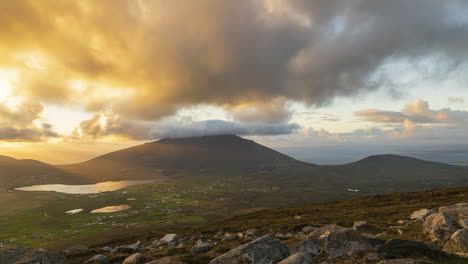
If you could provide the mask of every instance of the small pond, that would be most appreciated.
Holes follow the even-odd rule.
[[[110,206],[104,207],[97,209],[91,211],[91,213],[111,213],[126,210],[130,208],[132,206],[126,205],[118,205],[116,206]]]

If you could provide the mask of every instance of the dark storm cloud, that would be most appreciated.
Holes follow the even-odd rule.
[[[138,1],[113,0],[95,1],[53,1],[1,1],[0,8],[4,14],[0,19],[0,54],[5,60],[0,64],[19,68],[21,77],[15,90],[16,94],[40,101],[61,104],[77,104],[92,112],[109,111],[129,119],[156,120],[173,114],[182,107],[204,104],[216,105],[231,110],[243,105],[260,105],[276,100],[296,100],[312,105],[327,104],[336,97],[357,95],[391,85],[398,77],[381,70],[388,63],[403,60],[414,62],[438,56],[438,72],[450,72],[466,62],[468,41],[468,2],[460,0],[349,0],[345,1],[331,0],[265,0],[225,1],[211,0],[189,1],[170,0]],[[268,110],[236,113],[239,120],[283,121],[289,117],[287,110],[282,113]],[[70,86],[70,80],[83,80],[84,85],[78,89]],[[27,59],[35,55],[40,67],[32,67]],[[423,70],[421,74],[426,78],[431,75]],[[33,55],[16,56],[23,53]]]
[[[119,117],[101,114],[96,114],[91,119],[81,122],[79,129],[79,135],[83,137],[100,138],[108,136],[117,136],[124,137],[136,140],[151,140],[159,138],[171,137],[171,138],[200,136],[205,135],[222,135],[231,134],[247,136],[250,135],[277,135],[290,134],[296,131],[301,127],[297,124],[288,124],[282,123],[274,124],[260,121],[248,123],[218,120],[179,122],[175,120],[168,120],[154,124],[124,120]]]

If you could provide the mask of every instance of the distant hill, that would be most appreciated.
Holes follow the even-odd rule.
[[[303,166],[310,164],[298,161],[288,156],[249,140],[233,135],[223,135],[219,136],[207,136],[188,138],[167,138],[106,154],[85,162],[73,165],[61,166],[64,170],[88,177],[112,178],[145,178],[161,174],[162,175],[182,171],[189,172],[212,171],[241,171]]]
[[[49,183],[76,183],[83,182],[79,178],[69,174],[51,165],[34,160],[29,159],[21,160],[16,159],[6,156],[0,156],[0,187],[6,187],[8,188],[21,186],[38,184]]]

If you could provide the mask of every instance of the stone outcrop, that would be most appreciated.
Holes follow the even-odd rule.
[[[449,239],[456,230],[456,224],[455,219],[445,212],[440,212],[431,215],[427,217],[423,224],[423,229],[424,233],[428,235],[433,242],[439,243],[444,242]]]
[[[26,248],[17,247],[13,248],[4,248],[0,249],[0,263],[5,263],[6,264],[10,263],[15,264],[37,264],[35,263],[44,264],[68,264],[64,254],[59,252],[51,252],[44,249],[32,249]]]
[[[450,239],[451,240],[448,240],[443,249],[448,252],[453,253],[459,254],[461,253],[465,254],[468,253],[468,228],[464,228],[455,232]]]
[[[450,214],[453,218],[457,220],[464,219],[468,219],[468,203],[458,203],[458,204],[440,207],[439,210],[439,212],[444,212]]]
[[[245,264],[249,263],[262,264],[271,264],[276,263],[288,257],[290,253],[288,248],[283,244],[276,238],[271,234],[255,240],[251,242],[236,248],[216,258],[209,262],[211,264]]]
[[[436,213],[437,212],[432,210],[426,209],[421,209],[416,211],[415,211],[411,214],[410,219],[413,220],[421,222],[425,222],[424,221],[428,216]]]
[[[294,253],[299,252],[310,254],[316,256],[324,255],[331,259],[348,256],[352,256],[360,252],[372,250],[373,248],[366,238],[354,230],[334,225],[328,225],[314,231],[308,236],[308,240],[299,243],[293,251]]]

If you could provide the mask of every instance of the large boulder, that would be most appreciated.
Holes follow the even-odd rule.
[[[436,213],[437,212],[432,210],[426,209],[421,209],[416,211],[415,211],[410,215],[411,220],[419,221],[420,222],[424,222],[424,221],[428,216]]]
[[[123,261],[123,264],[141,264],[146,263],[150,260],[147,257],[140,253],[135,253],[128,257]]]
[[[445,212],[438,212],[440,213],[433,214],[427,217],[423,224],[423,230],[425,234],[429,235],[430,239],[434,242],[439,243],[444,242],[451,238],[452,234],[456,231],[456,222],[454,218]]]
[[[289,257],[290,253],[288,248],[279,240],[271,234],[269,234],[232,250],[216,258],[209,262],[211,264],[270,264],[277,263],[285,258]]]
[[[278,263],[279,264],[315,264],[317,263],[314,258],[314,257],[309,254],[304,253],[300,252],[297,252],[285,259]]]
[[[468,203],[458,203],[458,204],[440,207],[439,210],[439,212],[444,212],[449,214],[454,218],[457,220],[464,219],[468,219]]]
[[[397,239],[392,239],[377,248],[377,252],[382,256],[386,258],[416,258],[429,256],[432,257],[440,257],[446,255],[442,250],[435,245],[423,243],[418,241]]]
[[[468,253],[468,228],[464,228],[455,232],[450,239],[451,240],[448,240],[443,249],[448,252],[457,254],[464,253],[462,254]]]
[[[64,254],[57,252],[51,252],[44,249],[33,249],[17,247],[15,248],[2,248],[0,251],[0,263],[4,263],[21,264],[68,264]]]
[[[372,250],[373,248],[366,238],[354,230],[335,225],[327,225],[314,231],[308,236],[308,240],[300,242],[293,250],[294,253],[301,252],[317,256],[324,254],[326,256],[331,259],[348,256],[346,257],[352,256],[358,253]]]

